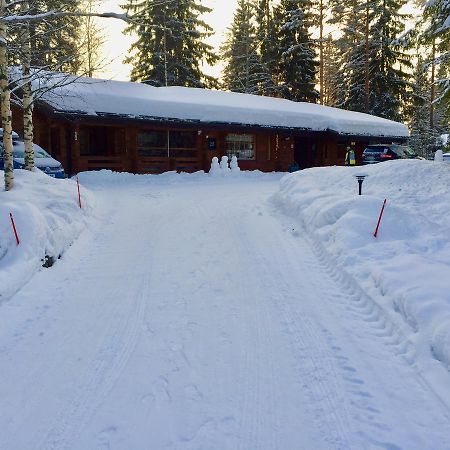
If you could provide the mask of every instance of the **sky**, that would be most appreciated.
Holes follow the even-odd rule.
[[[106,42],[104,47],[105,61],[110,61],[103,71],[96,76],[120,80],[129,80],[130,66],[123,64],[123,60],[127,54],[130,46],[133,41],[132,36],[126,36],[122,33],[125,27],[124,23],[118,20],[102,19],[101,24],[105,29]],[[237,0],[203,0],[203,5],[210,7],[214,10],[211,13],[205,16],[205,21],[215,30],[215,34],[207,41],[217,49],[224,40],[226,29],[231,24],[234,12],[237,4]],[[106,0],[102,2],[102,12],[111,11],[115,12],[120,11],[120,4],[124,4],[124,0]],[[216,76],[220,76],[221,66],[219,65],[215,67],[205,67],[205,72],[211,75]]]

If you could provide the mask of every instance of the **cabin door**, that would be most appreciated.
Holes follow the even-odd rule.
[[[309,168],[316,166],[316,144],[314,139],[306,137],[299,137],[294,139],[294,159],[299,165],[301,169]]]

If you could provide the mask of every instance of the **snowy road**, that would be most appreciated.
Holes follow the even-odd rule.
[[[273,175],[236,181],[187,178],[184,182],[146,183],[141,180],[91,186],[96,195],[97,211],[94,223],[52,269],[43,271],[0,309],[0,450],[86,449],[309,450],[334,449],[439,450],[450,449],[450,410],[433,385],[422,376],[414,361],[414,348],[389,319],[344,276],[301,228],[279,213],[268,199],[277,189],[279,177]]]

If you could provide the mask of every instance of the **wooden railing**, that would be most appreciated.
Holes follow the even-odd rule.
[[[123,171],[127,170],[126,164],[121,156],[81,156],[77,162],[78,168],[78,172],[93,170],[108,169],[116,171]]]
[[[151,157],[150,157],[139,157],[137,160],[137,173],[162,173],[167,171],[188,172],[194,172],[202,169],[201,164],[198,158],[194,157],[184,158]]]
[[[155,174],[162,173],[170,170],[169,158],[165,157],[137,157],[136,172],[142,174],[146,173]]]
[[[202,165],[200,159],[196,157],[179,157],[175,158],[159,157],[138,157],[133,165],[126,157],[116,156],[81,156],[78,160],[74,161],[74,171],[79,172],[93,170],[107,169],[115,171],[126,171],[140,173],[159,174],[167,171],[188,172],[194,172],[202,169]]]

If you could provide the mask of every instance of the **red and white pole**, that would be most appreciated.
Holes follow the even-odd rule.
[[[78,175],[76,177],[78,193],[78,202],[80,210],[82,208],[81,199],[80,190],[80,186],[79,182]]]
[[[16,244],[19,245],[20,243],[20,241],[15,224],[12,213],[10,213],[10,217],[12,226],[16,240]]]
[[[387,200],[385,199],[383,203],[383,205],[381,211],[376,228],[374,233],[374,237],[376,238],[378,234],[379,228],[384,211],[386,204]]]

